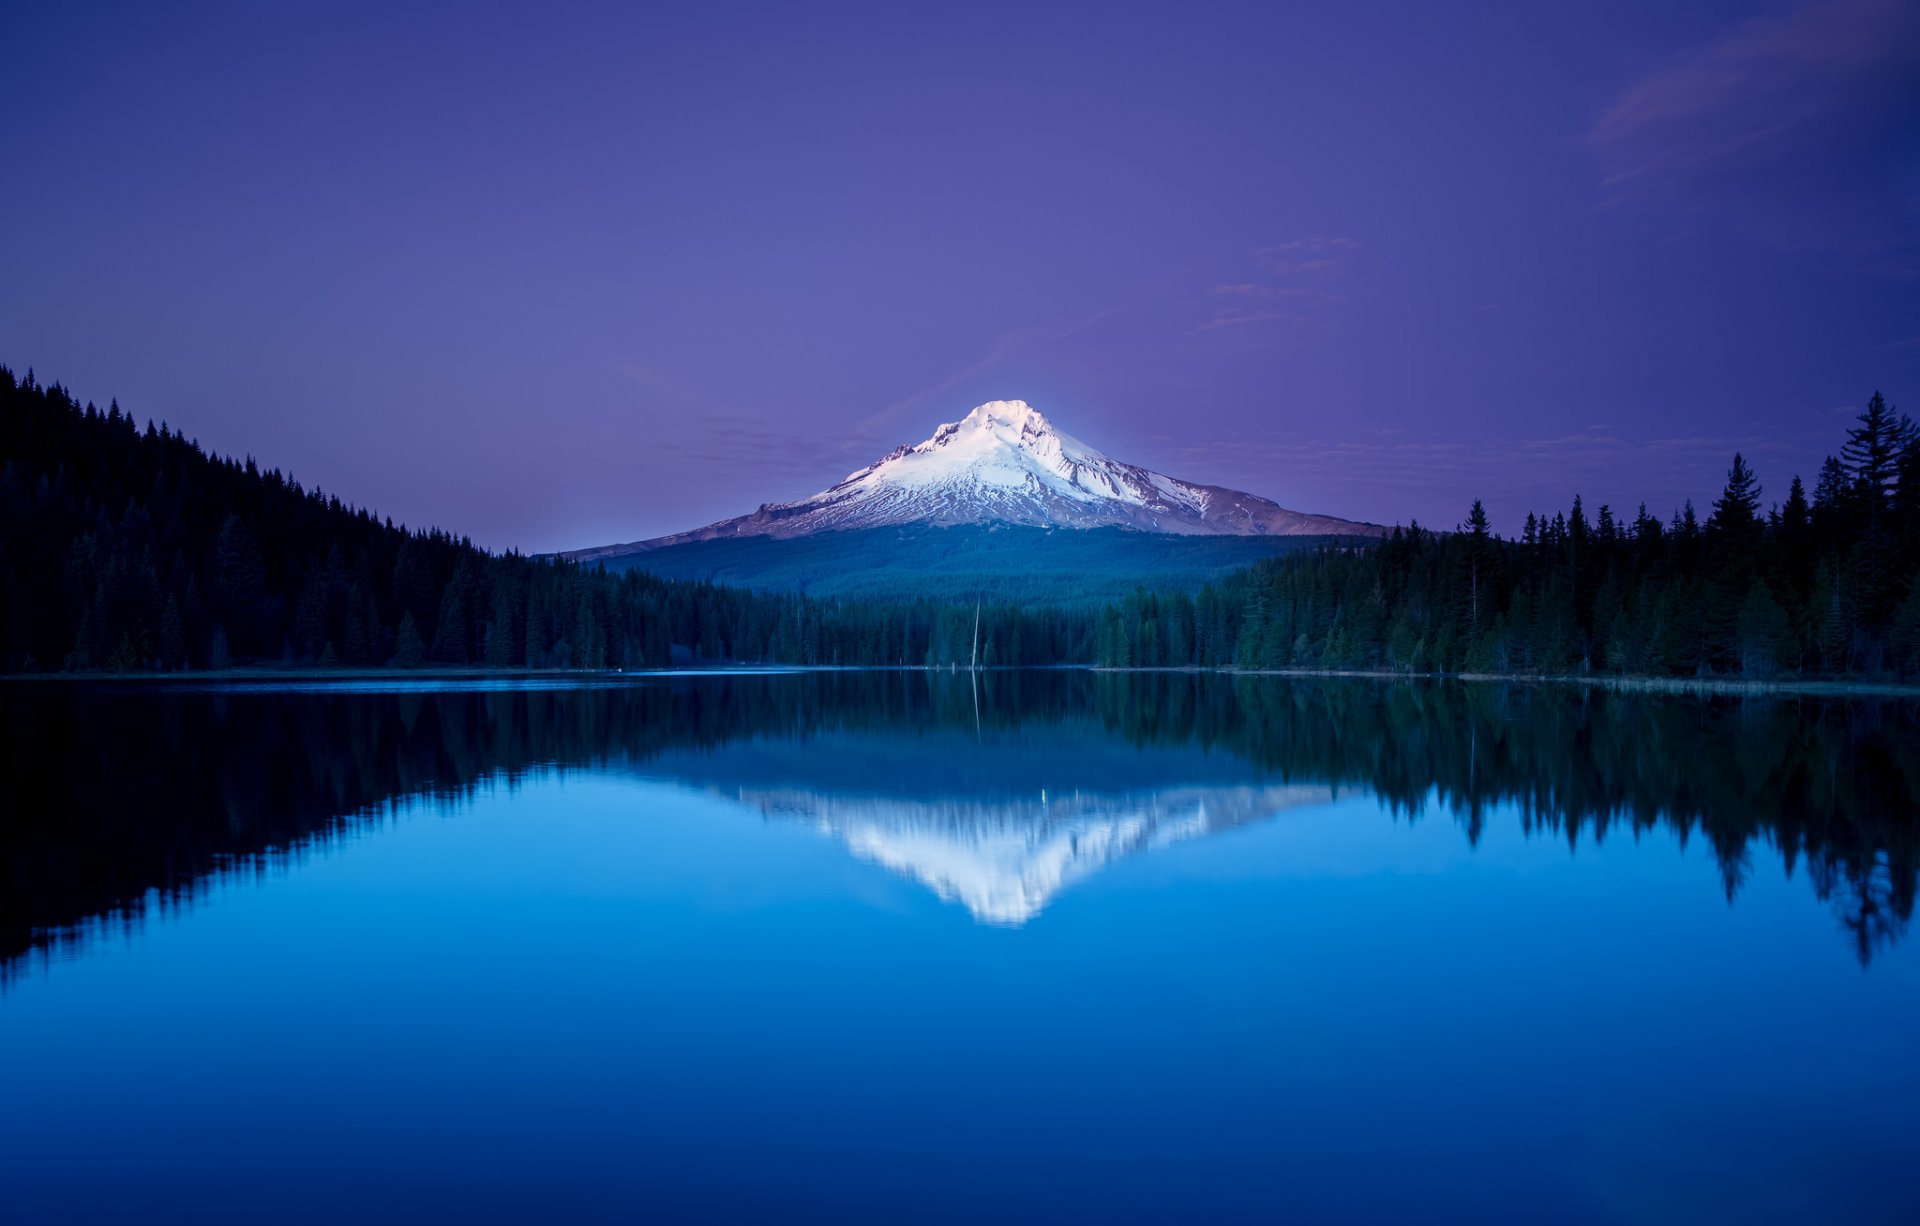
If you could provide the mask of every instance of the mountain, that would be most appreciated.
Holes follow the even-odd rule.
[[[489,553],[443,530],[408,530],[255,463],[214,456],[171,427],[139,426],[115,403],[106,413],[0,365],[0,673],[350,666],[641,669],[687,660],[894,665],[927,662],[938,640],[934,614],[837,602],[833,606],[637,575],[612,576],[559,561]],[[1018,609],[988,609],[981,634],[1006,663],[1044,664],[1090,659],[1091,621],[1035,618]]]
[[[583,561],[617,558],[691,543],[744,538],[792,539],[826,533],[914,525],[1010,525],[1057,529],[1119,528],[1149,534],[1258,537],[1382,535],[1379,526],[1291,510],[1261,497],[1217,486],[1190,483],[1116,460],[1059,430],[1034,408],[1018,400],[984,403],[915,446],[904,446],[809,498],[786,504],[764,504],[755,512],[688,532],[637,542],[574,551],[565,556]]]

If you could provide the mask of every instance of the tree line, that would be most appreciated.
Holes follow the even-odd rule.
[[[563,560],[491,553],[445,531],[408,529],[253,462],[215,456],[166,424],[140,426],[114,402],[105,411],[0,366],[0,671],[165,671],[259,665],[633,669],[705,661],[838,665],[948,666],[970,664],[979,621],[982,663],[1014,665],[1089,659],[1091,623],[1086,616],[997,602],[962,608],[926,599],[816,600],[793,594],[760,594],[694,581],[666,581],[641,572],[612,575]]]
[[[1703,521],[1690,502],[1664,523],[1642,507],[1629,519],[1602,505],[1591,517],[1577,496],[1566,512],[1528,516],[1517,540],[1496,535],[1478,499],[1457,531],[1435,532],[1410,524],[1371,548],[1329,547],[1254,565],[1192,594],[1140,591],[1103,609],[1095,635],[1095,658],[1102,665],[1357,669],[1417,672],[1513,672],[1772,677],[1786,674],[1920,677],[1920,430],[1876,392],[1820,472],[1811,496],[1795,476],[1782,500],[1763,509],[1761,484],[1743,456],[1735,454],[1723,491]]]
[[[1771,507],[1743,455],[1704,520],[1690,503],[1664,523],[1642,507],[1629,519],[1604,506],[1528,517],[1516,539],[1497,536],[1478,500],[1455,531],[1408,526],[1375,543],[1347,542],[1287,553],[1187,591],[1143,588],[1102,608],[1000,599],[894,595],[812,598],[487,551],[441,530],[409,530],[254,462],[211,455],[177,430],[89,404],[0,366],[0,672],[219,669],[241,665],[626,670],[702,662],[938,667],[1094,664],[1106,666],[1771,677],[1783,675],[1920,676],[1920,431],[1875,393],[1808,494],[1798,477]]]

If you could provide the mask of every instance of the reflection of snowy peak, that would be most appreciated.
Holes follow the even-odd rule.
[[[1019,925],[1035,917],[1060,890],[1123,857],[1267,817],[1280,810],[1328,801],[1330,793],[1322,787],[1197,786],[1118,794],[1083,793],[990,801],[830,795],[796,788],[740,789],[739,799],[770,816],[803,820],[847,844],[854,854],[925,883],[944,900],[959,902],[984,923]]]
[[[638,766],[643,773],[735,802],[770,819],[812,826],[863,859],[925,884],[944,900],[960,903],[983,924],[1020,925],[1036,917],[1063,888],[1133,855],[1269,818],[1278,812],[1331,801],[1329,788],[1279,784],[1238,758],[1191,744],[1134,744],[1097,720],[1062,718],[1049,722],[987,729],[904,721],[886,730],[826,729],[801,738],[757,737],[712,747],[659,753]]]
[[[1058,430],[1034,408],[1018,400],[985,403],[917,445],[903,446],[824,491],[794,503],[765,505],[753,513],[690,532],[630,545],[577,551],[570,556],[587,559],[697,541],[739,537],[798,537],[821,532],[921,523],[944,525],[999,523],[1066,528],[1121,527],[1156,533],[1239,536],[1377,534],[1375,526],[1288,510],[1266,499],[1217,486],[1192,484],[1111,458]]]

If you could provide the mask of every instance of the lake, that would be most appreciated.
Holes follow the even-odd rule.
[[[1907,932],[1920,862],[1920,706],[1906,699],[1665,698],[1577,688],[1060,672],[667,675],[590,683],[10,684],[0,690],[0,1221],[67,1221],[1270,1221],[1275,1220],[1908,1221],[1920,1123],[1920,952]]]

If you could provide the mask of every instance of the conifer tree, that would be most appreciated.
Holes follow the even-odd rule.
[[[1897,415],[1877,390],[1848,433],[1841,455],[1844,469],[1852,484],[1853,492],[1868,513],[1875,514],[1885,509],[1893,490],[1897,464],[1902,452],[1915,433],[1914,423],[1903,415]]]
[[[1717,534],[1728,544],[1741,549],[1749,547],[1757,536],[1761,522],[1759,514],[1761,486],[1742,455],[1736,451],[1723,492],[1715,502],[1708,526],[1709,531]]]
[[[392,662],[397,668],[420,668],[426,663],[425,645],[411,612],[404,613],[396,634],[394,655]]]

